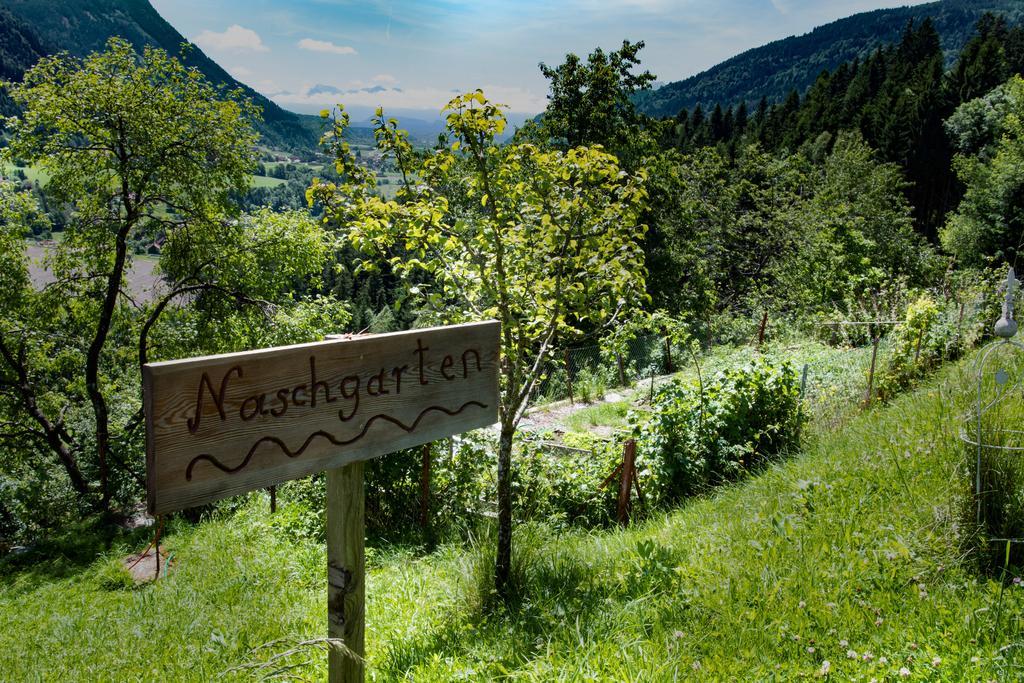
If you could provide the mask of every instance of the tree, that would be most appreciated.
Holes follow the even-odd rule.
[[[655,76],[648,71],[635,75],[632,69],[640,64],[638,53],[645,46],[643,41],[632,43],[626,39],[619,50],[607,53],[600,48],[595,49],[584,62],[575,54],[567,54],[564,63],[554,68],[543,63],[539,65],[542,73],[550,82],[549,102],[542,119],[543,131],[563,150],[585,145],[601,145],[613,152],[626,164],[640,160],[636,147],[653,142],[641,138],[642,117],[636,110],[630,98],[636,92],[650,88]]]
[[[379,115],[375,123],[378,145],[394,158],[405,180],[396,202],[375,197],[368,173],[356,166],[342,135],[349,119],[343,111],[337,116],[331,137],[339,175],[350,180],[341,186],[315,181],[309,195],[325,204],[327,218],[344,231],[345,239],[367,256],[364,268],[384,261],[407,282],[424,307],[424,317],[434,322],[453,323],[494,318],[501,322],[501,364],[500,435],[498,449],[498,544],[495,587],[503,597],[508,593],[511,556],[511,481],[514,438],[529,399],[554,349],[586,332],[610,326],[626,318],[644,297],[643,232],[636,219],[644,194],[642,176],[623,173],[614,157],[598,148],[579,147],[564,151],[545,151],[532,144],[495,145],[494,138],[506,127],[502,110],[477,91],[451,99],[444,111],[452,147],[439,149],[418,162],[397,122]]]
[[[25,74],[23,83],[6,85],[24,114],[8,122],[12,135],[7,154],[33,164],[48,174],[47,195],[72,209],[63,240],[48,259],[55,281],[39,292],[22,278],[7,292],[0,348],[0,428],[4,436],[27,434],[24,459],[35,458],[42,448],[59,458],[76,493],[83,499],[97,497],[100,510],[109,511],[115,491],[142,478],[130,465],[139,457],[137,429],[141,422],[138,363],[147,361],[151,336],[160,319],[183,300],[196,309],[226,300],[235,306],[255,305],[269,315],[275,298],[311,269],[318,273],[326,252],[319,227],[264,215],[238,222],[230,197],[247,189],[254,165],[256,136],[249,121],[258,111],[237,92],[223,93],[162,50],[147,48],[140,56],[122,39],[110,39],[106,50],[78,60],[63,54],[43,59]],[[162,239],[165,253],[160,265],[165,286],[152,302],[137,300],[127,280],[134,246],[148,244]],[[23,245],[8,240],[1,245],[6,259],[23,260]]]
[[[980,266],[992,259],[1005,260],[1015,263],[1024,245],[1024,119],[1024,79],[1015,75],[1005,85],[982,98],[962,105],[947,123],[947,129],[959,140],[962,152],[955,157],[954,164],[958,177],[966,186],[964,197],[956,211],[948,219],[941,233],[942,245],[965,265]]]

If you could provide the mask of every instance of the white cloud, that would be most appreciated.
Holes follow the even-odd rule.
[[[354,47],[347,46],[340,46],[328,41],[322,41],[309,38],[304,38],[297,43],[298,47],[305,50],[343,55],[358,54]]]
[[[389,74],[379,74],[371,78],[372,82],[383,84],[394,85],[398,83],[398,79],[393,76]]]
[[[230,26],[224,31],[220,33],[208,30],[203,31],[193,40],[196,44],[205,49],[232,51],[247,51],[245,50],[264,52],[270,49],[263,44],[259,35],[253,30],[235,24]]]
[[[240,79],[248,77],[253,75],[253,71],[245,66],[232,66],[227,69],[230,74],[235,77]]]

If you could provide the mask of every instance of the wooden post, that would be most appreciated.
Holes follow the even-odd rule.
[[[626,380],[624,366],[624,362],[621,354],[616,353],[616,357],[618,369],[619,382],[620,386],[626,386]]]
[[[431,444],[427,443],[422,446],[421,465],[420,492],[420,522],[421,528],[425,531],[429,528],[430,471],[431,469]]]
[[[666,370],[669,375],[674,372],[671,350],[671,343],[670,338],[666,337],[665,340],[666,366]]]
[[[271,514],[276,513],[277,506],[276,485],[269,487],[270,501],[270,510]]]
[[[327,547],[328,569],[328,634],[330,638],[342,640],[348,652],[332,646],[329,651],[329,683],[350,683],[364,681],[365,582],[364,541],[365,528],[364,463],[359,461],[334,469],[327,470]]]
[[[624,446],[617,510],[617,517],[620,525],[625,526],[629,522],[630,502],[630,496],[633,476],[635,469],[635,458],[636,444],[634,439],[629,439]]]
[[[872,400],[873,388],[873,382],[876,364],[877,355],[880,337],[876,335],[873,338],[873,347],[868,380],[867,390],[865,402],[869,406]]]
[[[569,351],[567,348],[564,354],[566,373],[566,381],[570,403],[574,405],[573,386],[573,381]]]
[[[769,310],[765,309],[759,326],[758,335],[758,340],[757,347],[759,351],[763,344],[765,336],[768,319],[768,311]]]

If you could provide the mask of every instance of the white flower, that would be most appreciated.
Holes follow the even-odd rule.
[[[888,661],[887,657],[883,656],[879,658],[879,664],[884,665],[888,664]]]
[[[844,639],[839,641],[839,646],[842,647],[847,647],[848,645],[848,641]]]
[[[932,658],[931,664],[933,667],[937,667],[941,664],[942,660],[939,656],[936,656]]]
[[[812,646],[808,647],[807,646],[807,651],[809,654],[813,654],[815,652],[815,648]]]
[[[901,677],[905,678],[910,676],[911,674],[910,670],[906,667],[901,667],[898,673],[900,677]]]
[[[867,662],[873,660],[874,658],[873,654],[870,652],[865,652],[862,656],[862,660]]]
[[[798,607],[802,609],[806,607],[806,602],[802,600],[801,600],[798,605]]]
[[[831,666],[829,660],[824,660],[819,671],[819,676],[825,676],[829,674]]]
[[[857,652],[852,649],[848,649],[846,653],[847,658],[852,659],[856,659],[858,655]]]
[[[970,662],[976,664],[980,662],[980,658],[977,656],[973,656],[970,658]]]

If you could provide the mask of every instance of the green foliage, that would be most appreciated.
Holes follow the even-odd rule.
[[[1000,583],[979,575],[959,550],[964,454],[948,417],[971,400],[975,385],[966,365],[950,368],[926,388],[809,438],[807,451],[751,479],[624,530],[551,529],[542,522],[519,526],[516,536],[516,606],[482,611],[494,543],[487,530],[429,553],[370,543],[366,596],[369,623],[368,678],[444,681],[470,678],[532,680],[812,679],[830,662],[829,680],[898,679],[901,666],[912,673],[906,680],[1013,680],[1021,661],[1013,645],[1023,637],[1024,591],[1008,580],[1000,602]],[[146,670],[165,680],[249,680],[249,673],[224,673],[245,662],[263,662],[304,639],[324,634],[324,546],[275,528],[263,500],[254,500],[233,516],[217,515],[200,526],[172,524],[164,538],[177,566],[166,579],[135,591],[105,591],[92,580],[102,566],[94,548],[72,566],[58,548],[45,561],[15,570],[6,564],[0,586],[0,668],[14,681],[53,676],[123,680]],[[294,676],[320,681],[326,676],[326,657],[306,650],[291,659]],[[141,550],[149,540],[139,535],[131,545]]]
[[[719,336],[726,332],[714,316],[725,307],[725,318],[761,314],[765,308],[801,314],[831,310],[862,298],[867,292],[903,278],[919,281],[935,278],[937,259],[930,247],[913,231],[910,207],[902,194],[903,178],[895,164],[881,163],[857,133],[843,133],[827,153],[808,148],[784,158],[772,157],[757,146],[746,147],[732,161],[710,147],[685,156],[665,155],[659,160],[652,188],[649,220],[654,227],[646,248],[654,303],[688,319],[691,329],[703,338],[712,326]]]
[[[650,478],[644,489],[661,500],[673,501],[702,492],[710,486],[736,479],[762,466],[774,457],[797,450],[806,416],[799,395],[799,380],[796,370],[788,363],[773,365],[763,360],[756,360],[745,366],[727,370],[702,385],[675,380],[663,385],[656,391],[651,411],[634,413],[630,420],[638,440],[641,481]]]
[[[459,538],[472,529],[474,518],[479,514],[482,502],[493,497],[493,479],[494,443],[486,434],[474,432],[459,436],[452,444],[447,440],[431,443],[429,529],[422,530],[420,519],[422,448],[418,447],[389,454],[367,462],[365,468],[366,520],[368,534],[391,543],[400,541],[418,543]],[[272,523],[290,534],[322,543],[325,538],[325,475],[318,474],[299,480],[289,481],[279,488],[280,508]]]
[[[886,361],[880,366],[876,380],[877,396],[882,400],[888,400],[897,393],[904,391],[943,361],[958,357],[982,339],[994,320],[987,315],[991,310],[972,301],[974,310],[965,315],[956,301],[938,301],[930,295],[925,294],[912,301],[907,308],[903,323],[893,330],[891,347],[886,355]],[[961,295],[970,296],[970,291]]]
[[[602,488],[602,484],[622,460],[621,445],[586,434],[567,435],[562,445],[589,452],[568,451],[553,447],[544,442],[542,433],[541,438],[523,439],[517,456],[513,484],[513,493],[518,517],[527,520],[544,520],[556,526],[576,525],[587,528],[605,525],[613,520],[617,493],[617,480]]]
[[[635,169],[645,151],[652,151],[653,141],[641,126],[643,119],[635,110],[631,98],[638,93],[649,89],[656,77],[647,71],[637,75],[631,71],[640,64],[638,53],[645,46],[643,41],[632,43],[626,39],[620,49],[606,54],[601,48],[595,49],[584,62],[575,54],[567,54],[563,63],[555,68],[540,63],[540,71],[550,82],[549,103],[541,119],[540,135],[561,149],[585,146],[601,145],[617,156],[626,168]]]
[[[507,126],[502,110],[479,90],[452,98],[443,111],[451,144],[417,159],[404,132],[378,109],[374,128],[379,147],[397,162],[405,182],[394,201],[379,198],[371,174],[357,164],[342,136],[350,121],[342,108],[326,138],[336,158],[336,170],[345,181],[339,184],[314,180],[308,198],[325,206],[325,220],[339,231],[346,243],[367,256],[361,267],[372,270],[384,263],[409,285],[409,292],[423,307],[422,321],[446,324],[491,319],[501,322],[500,436],[498,454],[499,547],[496,585],[505,597],[511,562],[511,460],[514,434],[555,344],[615,323],[628,316],[645,297],[641,241],[646,227],[637,223],[645,174],[623,173],[616,158],[596,146],[548,151],[529,143],[498,146],[494,140]]]
[[[1024,158],[1024,80],[1016,75],[999,90],[979,101],[966,103],[949,122],[950,128],[959,135],[964,152],[955,158],[956,173],[967,188],[964,197],[956,212],[950,216],[941,234],[943,246],[967,266],[980,266],[991,262],[1014,261],[1021,247],[1021,232],[1024,227]]]
[[[236,93],[223,93],[161,50],[149,48],[140,56],[123,40],[111,39],[106,50],[79,60],[64,54],[44,59],[8,90],[24,113],[8,123],[12,136],[4,153],[46,173],[46,196],[68,209],[62,239],[48,251],[46,266],[56,281],[39,290],[27,278],[24,235],[43,220],[29,195],[0,190],[0,264],[4,265],[0,353],[0,441],[4,448],[0,475],[13,499],[4,504],[20,538],[90,509],[134,504],[144,483],[139,365],[154,358],[170,358],[314,338],[348,321],[348,313],[337,301],[310,296],[330,252],[322,227],[304,214],[263,212],[239,218],[231,198],[246,188],[254,162],[255,134],[247,120],[256,110]],[[163,286],[152,292],[133,291],[128,279],[136,244],[160,239],[165,246],[158,270]]]

